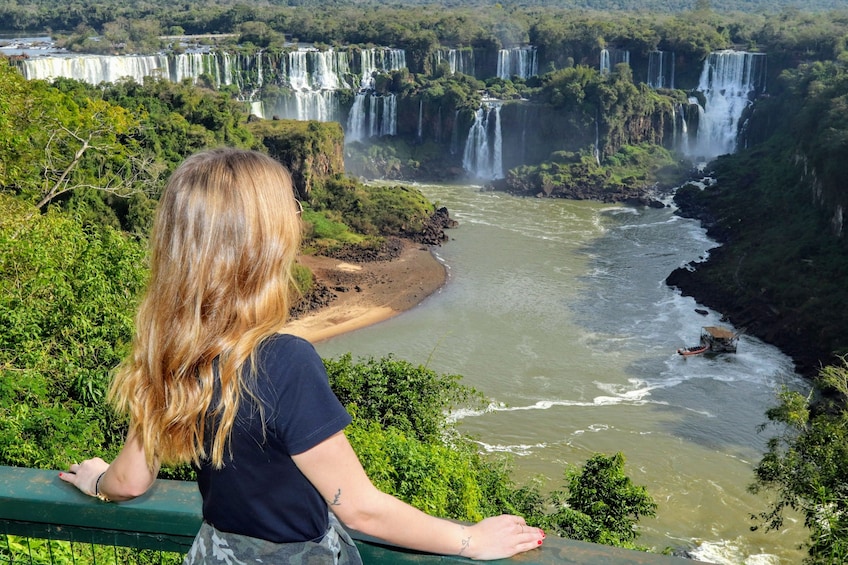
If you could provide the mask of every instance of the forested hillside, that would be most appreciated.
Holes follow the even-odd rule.
[[[260,4],[274,8],[306,9],[316,17],[315,8],[336,12],[339,8],[354,7],[359,11],[400,7],[425,8],[438,5],[454,10],[466,8],[482,15],[488,12],[504,9],[515,14],[549,8],[572,11],[617,12],[638,12],[658,14],[678,13],[693,10],[712,10],[723,13],[735,12],[749,14],[815,12],[845,9],[844,3],[838,0],[810,0],[804,3],[793,0],[581,0],[519,0],[494,3],[483,0],[449,0],[438,2],[423,0],[404,0],[400,2],[386,2],[382,0],[271,0]],[[19,30],[43,29],[49,27],[55,30],[71,30],[80,24],[96,26],[119,17],[142,19],[151,17],[159,19],[175,10],[192,14],[192,19],[203,20],[204,16],[230,10],[236,13],[249,13],[258,3],[241,0],[182,1],[176,5],[163,0],[150,0],[130,4],[114,0],[67,0],[60,2],[45,0],[4,0],[0,5],[0,28]]]

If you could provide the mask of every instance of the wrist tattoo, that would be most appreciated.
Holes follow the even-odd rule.
[[[457,555],[461,556],[469,549],[471,540],[471,536],[469,533],[469,535],[461,540],[461,548]],[[462,530],[464,531],[465,529],[463,526]]]
[[[330,503],[329,501],[330,506],[337,506],[341,504],[340,502],[341,494],[341,489],[338,489],[338,490],[333,499]]]

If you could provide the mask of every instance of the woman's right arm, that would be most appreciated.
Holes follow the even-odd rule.
[[[134,433],[130,432],[123,447],[111,465],[98,457],[86,460],[79,464],[70,465],[68,472],[58,474],[61,479],[72,484],[84,493],[93,496],[100,496],[113,501],[129,500],[146,492],[154,482],[159,469],[159,462],[155,461],[153,469],[147,466],[144,450],[141,441]]]
[[[339,432],[314,447],[292,458],[298,467],[328,502],[332,511],[348,527],[403,547],[445,555],[460,555],[474,559],[496,559],[505,558],[540,546],[546,534],[541,530],[527,525],[522,517],[505,515],[485,519],[477,524],[467,525],[433,517],[377,489],[368,478],[343,432]]]

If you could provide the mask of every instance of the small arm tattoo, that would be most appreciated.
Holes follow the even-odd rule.
[[[340,500],[341,496],[341,489],[338,489],[338,490],[333,499],[330,503],[329,501],[330,506],[337,506],[341,504]]]
[[[471,536],[469,533],[469,535],[461,540],[461,548],[459,552],[458,551],[458,555],[462,556],[469,547],[470,545],[471,540]],[[460,528],[464,531],[465,529],[464,527]]]

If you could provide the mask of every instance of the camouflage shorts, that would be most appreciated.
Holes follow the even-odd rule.
[[[182,565],[248,565],[261,563],[265,565],[363,565],[355,544],[333,514],[330,512],[330,525],[327,532],[320,541],[311,541],[295,543],[276,543],[243,535],[223,532],[204,522],[184,560]]]

